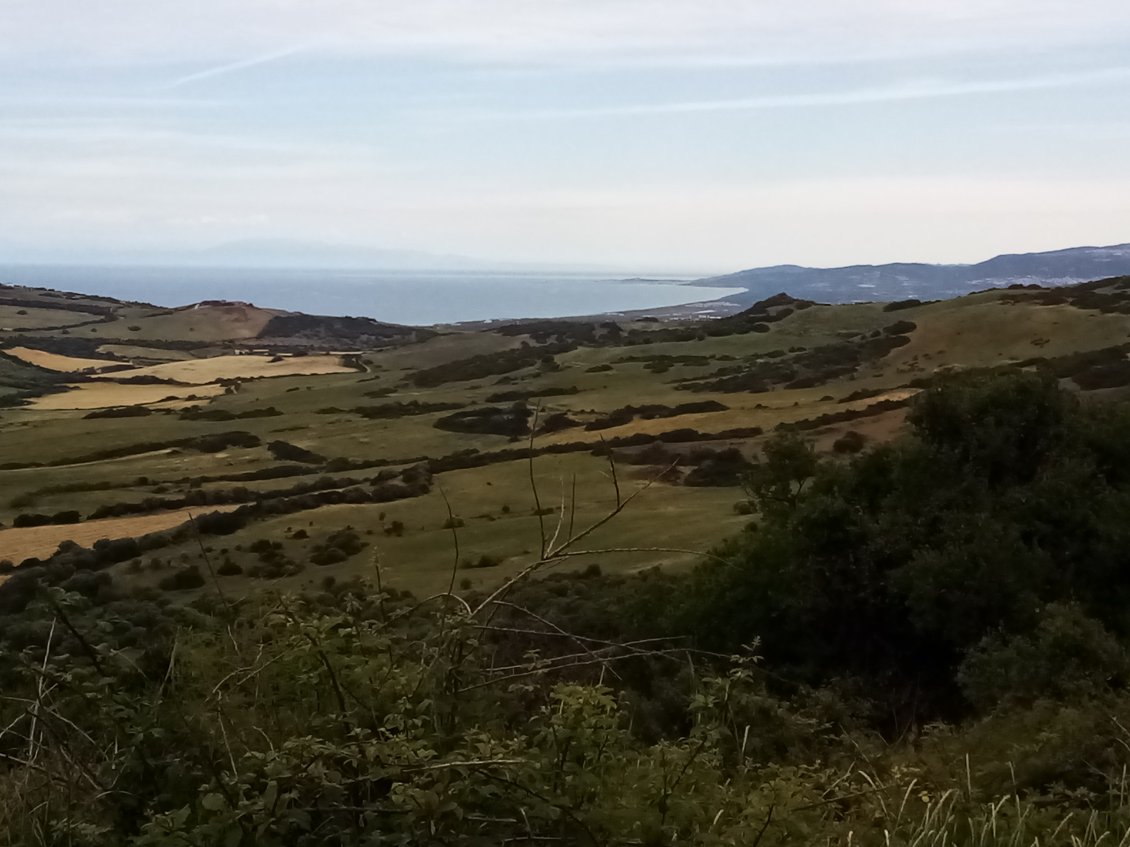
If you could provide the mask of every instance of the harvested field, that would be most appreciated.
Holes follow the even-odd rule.
[[[353,372],[352,368],[344,366],[339,357],[330,355],[315,355],[281,358],[263,355],[226,355],[209,358],[164,363],[125,371],[106,378],[146,376],[199,385],[211,383],[221,379],[248,379],[268,377],[346,373]]]
[[[100,539],[117,539],[135,537],[176,527],[186,522],[190,516],[190,510],[179,510],[155,514],[89,521],[76,524],[4,529],[0,531],[0,559],[7,559],[17,564],[26,559],[33,557],[44,558],[51,555],[62,542],[71,540],[87,548]],[[238,505],[201,507],[191,512],[193,516],[214,512],[225,512],[234,510]]]
[[[98,347],[98,352],[126,359],[140,359],[154,362],[177,361],[188,360],[194,358],[191,353],[186,351],[124,344],[105,344]]]
[[[15,358],[38,367],[58,372],[74,373],[98,370],[109,367],[120,366],[124,363],[107,360],[79,358],[67,356],[20,346],[8,348],[3,351]]]
[[[194,398],[210,398],[223,393],[224,389],[221,385],[202,385],[180,386],[158,384],[152,385],[134,385],[109,382],[70,384],[67,391],[35,398],[27,407],[41,411],[86,410],[123,406],[159,404],[168,401],[170,406],[182,405]]]

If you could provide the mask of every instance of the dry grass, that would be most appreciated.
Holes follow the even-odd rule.
[[[207,306],[190,306],[159,313],[92,326],[92,335],[96,337],[128,339],[130,343],[147,340],[178,340],[213,341],[257,338],[271,318],[284,312],[236,303]],[[130,331],[130,325],[138,328]]]
[[[38,367],[58,372],[74,373],[100,370],[104,368],[123,364],[107,360],[72,357],[20,346],[8,348],[5,351],[8,355]]]
[[[88,521],[76,524],[4,529],[0,531],[0,559],[7,559],[17,564],[30,557],[46,558],[52,554],[62,542],[70,540],[88,548],[101,539],[117,539],[135,537],[176,527],[186,522],[191,514],[187,509],[154,514]],[[192,514],[230,511],[238,507],[234,505],[202,507]]]
[[[1046,306],[996,303],[996,295],[976,295],[972,297],[935,304],[907,313],[907,318],[919,326],[910,336],[910,343],[893,351],[881,364],[885,370],[906,368],[915,360],[926,373],[942,365],[957,367],[986,367],[1039,356],[1052,356],[1124,343],[1130,328],[1130,321],[1123,315],[1083,311],[1067,305]],[[1044,338],[1047,344],[1036,344]]]
[[[47,329],[71,326],[91,320],[91,315],[85,313],[5,304],[0,304],[0,331],[24,329]]]
[[[154,385],[131,385],[108,382],[95,382],[67,385],[67,391],[35,398],[27,407],[39,411],[87,410],[123,406],[162,404],[167,403],[169,407],[181,406],[192,397],[210,398],[223,393],[224,389],[221,385],[202,385],[180,386],[158,384]]]
[[[268,377],[349,373],[354,369],[342,365],[340,357],[329,355],[313,355],[297,357],[284,357],[274,362],[275,357],[263,355],[226,355],[208,358],[164,363],[116,373],[106,379],[149,376],[197,385],[203,385],[223,379],[248,379]]]
[[[145,361],[159,362],[170,361],[182,361],[194,358],[191,353],[185,351],[125,344],[104,344],[98,347],[98,352],[126,359],[139,359]]]

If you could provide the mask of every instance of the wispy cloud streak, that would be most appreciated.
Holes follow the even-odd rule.
[[[922,81],[845,90],[758,96],[742,98],[599,106],[593,107],[477,112],[469,116],[490,119],[566,119],[768,110],[825,106],[844,106],[957,97],[984,94],[1000,94],[1117,83],[1130,81],[1130,67],[1113,67],[1073,73],[1010,79],[960,81]]]
[[[310,50],[313,45],[306,44],[273,51],[237,61],[223,64],[180,77],[161,87],[163,91],[175,89],[198,82],[235,73],[252,68],[276,62]]]

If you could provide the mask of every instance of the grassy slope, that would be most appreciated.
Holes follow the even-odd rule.
[[[7,523],[20,511],[92,510],[101,504],[186,494],[191,476],[229,476],[280,464],[262,447],[208,454],[185,450],[142,452],[145,444],[232,430],[251,431],[265,442],[282,439],[325,456],[372,460],[444,455],[471,448],[485,452],[517,446],[504,436],[457,434],[433,427],[441,413],[371,421],[349,411],[356,406],[415,400],[481,406],[495,392],[576,386],[578,394],[542,399],[542,415],[562,410],[583,420],[625,405],[716,400],[728,410],[645,421],[596,432],[576,428],[540,438],[538,444],[581,441],[690,427],[706,432],[757,425],[768,431],[780,423],[866,405],[881,397],[845,404],[836,401],[857,390],[889,391],[937,368],[979,366],[1120,344],[1130,330],[1128,316],[1024,302],[1004,305],[998,292],[887,313],[877,304],[809,308],[772,325],[769,332],[611,347],[583,347],[558,356],[556,372],[529,368],[509,374],[502,386],[496,376],[421,389],[408,382],[414,371],[474,355],[509,350],[530,339],[486,331],[454,332],[408,347],[366,353],[366,372],[249,380],[237,392],[212,399],[209,408],[238,414],[274,406],[282,415],[226,421],[188,421],[171,412],[136,418],[85,420],[80,412],[0,411],[0,463],[78,461],[97,449],[137,447],[136,455],[67,467],[0,471],[0,521]],[[302,573],[273,583],[241,577],[225,578],[238,591],[309,583],[368,571],[378,550],[389,580],[423,592],[447,586],[453,553],[440,486],[467,525],[458,533],[462,556],[494,555],[505,559],[499,567],[458,572],[477,587],[496,581],[519,566],[538,546],[526,461],[511,462],[441,474],[431,495],[380,506],[331,506],[252,524],[234,536],[208,540],[217,557],[222,547],[245,568],[256,561],[244,548],[258,538],[284,539],[286,527],[307,529],[310,540],[282,542],[297,561],[332,530],[352,524],[371,546],[345,563],[323,567],[308,565]],[[757,393],[694,393],[678,390],[676,380],[706,375],[723,366],[753,361],[768,351],[831,345],[850,333],[874,331],[897,321],[917,323],[909,344],[851,375],[815,387]],[[658,483],[593,543],[618,546],[703,548],[745,522],[731,511],[741,492],[732,488],[693,488]],[[556,504],[576,473],[579,493],[578,523],[608,507],[607,466],[586,452],[537,459],[536,467],[544,499]],[[896,411],[812,432],[822,450],[847,428],[884,440],[898,431],[903,413]],[[642,553],[598,558],[605,569],[630,569],[662,562],[682,565],[694,558],[684,554]],[[242,486],[259,492],[317,479],[323,472],[314,466],[304,477],[246,482],[207,482],[205,491]],[[706,364],[675,364],[661,374],[625,357],[688,356],[710,357]],[[154,554],[160,561],[194,561],[199,554],[191,544]],[[154,583],[166,572],[118,566],[119,573]],[[101,484],[110,490],[38,493],[47,486]],[[640,484],[644,468],[621,467],[626,488]],[[396,519],[407,526],[403,537],[386,536],[382,529]],[[184,318],[178,313],[149,318],[151,328]],[[757,450],[760,438],[736,443],[749,454]],[[359,480],[377,471],[356,471],[333,475]],[[394,392],[384,399],[365,395],[380,389]],[[207,331],[174,328],[181,337]],[[610,371],[590,372],[598,365],[612,365]],[[143,309],[130,306],[133,321]]]

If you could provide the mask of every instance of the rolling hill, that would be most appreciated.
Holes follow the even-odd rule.
[[[326,574],[346,578],[366,572],[378,548],[392,583],[420,591],[438,590],[451,581],[450,524],[459,523],[462,555],[472,562],[459,584],[486,587],[514,573],[538,542],[542,521],[562,508],[531,496],[530,459],[543,494],[576,488],[575,519],[596,515],[610,503],[608,452],[616,457],[622,491],[645,489],[642,508],[622,515],[615,534],[594,540],[617,546],[666,549],[620,556],[614,567],[687,566],[710,540],[699,533],[741,530],[741,475],[773,432],[798,431],[829,455],[889,439],[901,430],[907,405],[930,382],[953,371],[1044,368],[1070,390],[1094,398],[1130,396],[1130,276],[1062,287],[1022,285],[936,302],[822,304],[783,293],[762,299],[735,315],[713,320],[548,320],[434,331],[392,326],[368,319],[307,316],[222,300],[173,309],[36,289],[0,289],[0,481],[0,523],[22,530],[0,529],[0,561],[43,557],[64,541],[116,536],[130,526],[146,538],[141,547],[109,547],[105,565],[127,581],[156,587],[199,557],[198,545],[169,515],[203,515],[202,533],[224,535],[225,582],[234,593],[313,585]],[[344,552],[325,552],[331,536],[360,528],[364,536]],[[569,564],[610,566],[604,557],[578,558]],[[1017,273],[1029,264],[1001,260],[996,266]]]

